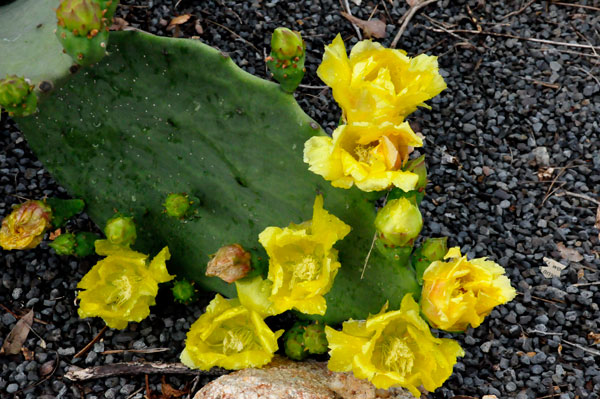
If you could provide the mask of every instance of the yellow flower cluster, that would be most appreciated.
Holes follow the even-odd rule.
[[[29,200],[20,205],[16,206],[11,213],[2,222],[0,230],[0,247],[6,250],[21,249],[30,249],[36,247],[41,241],[44,234],[51,224],[52,212],[50,207],[41,201],[33,200]]]
[[[158,292],[158,284],[172,280],[175,277],[169,274],[166,268],[166,261],[171,257],[167,246],[148,264],[148,256],[134,251],[124,247],[118,248],[102,241],[97,249],[98,254],[107,256],[101,260],[82,278],[76,287],[83,290],[78,293],[78,298],[80,302],[78,313],[81,318],[98,316],[102,318],[110,328],[124,329],[129,321],[139,322],[148,316],[150,311],[149,307],[155,304],[155,298]]]
[[[343,324],[343,331],[338,331],[326,326],[326,333],[330,351],[329,369],[333,371],[347,372],[352,371],[356,377],[370,380],[377,388],[386,389],[393,386],[401,386],[409,390],[415,397],[420,397],[418,386],[422,386],[430,392],[441,386],[451,374],[457,358],[465,353],[455,340],[437,338],[432,335],[428,325],[419,315],[419,307],[409,293],[402,300],[400,310],[386,312],[386,305],[379,314],[370,317],[365,321],[351,320]]]
[[[190,368],[208,370],[213,367],[217,366],[232,370],[236,370],[251,367],[261,367],[270,362],[274,353],[278,348],[277,339],[284,333],[283,329],[273,333],[263,320],[264,316],[240,303],[238,299],[226,299],[217,294],[208,306],[205,313],[192,325],[187,335],[185,348],[180,357],[181,361]]]
[[[457,332],[466,330],[469,325],[474,328],[478,327],[494,307],[511,301],[516,295],[516,290],[511,286],[509,278],[504,275],[505,271],[501,266],[484,258],[467,260],[466,256],[462,256],[459,247],[454,247],[449,250],[445,257],[448,261],[435,261],[424,271],[421,304],[422,311],[432,325],[443,330]]]
[[[333,91],[333,96],[342,109],[346,124],[338,127],[332,137],[314,137],[305,142],[304,159],[311,171],[322,176],[336,187],[349,188],[354,184],[363,191],[380,191],[393,186],[409,191],[415,188],[418,178],[416,174],[401,169],[414,147],[422,146],[422,141],[404,120],[406,116],[416,110],[418,106],[426,106],[424,102],[440,93],[447,87],[438,70],[437,58],[425,55],[409,58],[404,51],[385,48],[379,44],[366,40],[355,44],[348,58],[342,37],[338,35],[330,45],[326,47],[323,61],[317,71],[318,75]]]

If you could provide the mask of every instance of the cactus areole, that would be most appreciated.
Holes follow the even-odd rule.
[[[335,245],[342,265],[326,298],[328,310],[323,319],[330,323],[363,318],[378,311],[388,298],[391,306],[397,306],[405,293],[412,292],[417,298],[419,289],[413,270],[406,262],[396,264],[376,251],[372,252],[362,280],[361,275],[374,233],[374,206],[360,191],[334,188],[321,177],[310,172],[303,160],[303,144],[312,136],[326,134],[299,107],[292,96],[283,92],[277,85],[244,72],[222,53],[197,41],[162,38],[142,32],[111,32],[109,54],[91,68],[83,68],[60,90],[55,90],[40,102],[38,114],[17,120],[30,145],[47,169],[75,196],[86,201],[88,214],[102,227],[117,209],[135,217],[138,239],[132,248],[145,253],[156,253],[167,244],[171,251],[170,272],[196,280],[199,288],[220,292],[229,297],[235,297],[235,287],[216,277],[205,276],[209,256],[228,243],[237,242],[264,261],[268,257],[258,242],[258,234],[268,226],[287,226],[290,222],[299,223],[310,218],[315,195],[323,194],[326,209],[352,227],[350,234]],[[199,199],[198,214],[191,220],[183,222],[166,214],[163,205],[168,193],[193,192]]]

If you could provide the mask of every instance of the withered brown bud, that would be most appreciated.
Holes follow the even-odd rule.
[[[244,277],[251,271],[251,254],[245,250],[240,244],[231,244],[220,248],[207,265],[206,275],[218,277],[227,282],[227,283],[231,283]]]

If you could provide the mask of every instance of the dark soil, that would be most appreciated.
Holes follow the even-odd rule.
[[[416,111],[408,120],[427,137],[425,146],[430,182],[422,208],[425,224],[423,236],[447,236],[472,257],[488,257],[505,267],[519,293],[514,301],[493,311],[480,328],[456,336],[467,353],[444,386],[429,396],[438,398],[495,396],[499,398],[600,398],[600,332],[599,239],[594,224],[600,185],[600,56],[600,12],[592,0],[579,0],[586,8],[540,1],[521,9],[527,2],[441,0],[420,10],[398,44],[410,54],[436,54],[449,89],[430,102],[432,109]],[[96,260],[58,257],[44,244],[31,251],[0,251],[0,337],[5,337],[16,323],[16,317],[33,308],[38,319],[25,345],[32,353],[29,361],[22,355],[0,358],[0,392],[2,397],[35,398],[142,398],[145,392],[144,376],[116,377],[75,384],[62,377],[70,365],[82,367],[138,360],[177,362],[188,327],[200,315],[209,297],[190,307],[173,304],[164,289],[149,318],[122,331],[110,330],[83,358],[73,358],[103,327],[102,319],[79,320],[74,303],[76,284]],[[132,26],[160,35],[193,37],[229,53],[238,65],[253,74],[266,78],[264,58],[273,28],[284,25],[300,31],[308,44],[305,85],[296,96],[303,109],[331,133],[341,113],[315,73],[325,46],[340,32],[350,48],[357,40],[353,26],[340,15],[342,1],[187,1],[123,1],[117,14]],[[0,217],[9,214],[12,205],[24,199],[67,195],[34,157],[14,123],[4,114],[0,125]],[[385,46],[390,44],[398,28],[397,21],[408,9],[403,0],[362,1],[360,7],[350,0],[355,17],[383,19],[388,25]],[[545,256],[567,265],[559,278],[546,279],[539,270]],[[153,348],[166,347],[168,351],[157,354],[101,354],[104,350]],[[209,377],[169,377],[166,381],[180,390],[187,384],[203,385]],[[576,250],[584,258],[577,262],[562,258],[558,243]],[[174,31],[166,28],[170,19],[186,13],[193,17]],[[72,223],[88,230],[94,227],[84,214]],[[585,48],[523,40],[528,37],[589,47]],[[150,389],[160,390],[160,376],[149,376]],[[58,362],[55,372],[49,377],[42,372]]]

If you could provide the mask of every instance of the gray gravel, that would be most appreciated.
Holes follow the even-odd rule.
[[[599,198],[600,170],[600,59],[590,50],[524,41],[506,37],[457,33],[461,38],[433,30],[424,14],[444,24],[444,29],[477,29],[556,41],[600,46],[600,11],[536,2],[519,14],[501,19],[525,2],[443,0],[429,6],[414,18],[399,45],[413,55],[423,52],[437,54],[449,89],[430,102],[434,110],[417,111],[409,120],[427,137],[425,149],[431,180],[422,208],[425,221],[425,236],[446,235],[472,257],[488,256],[505,267],[519,293],[514,301],[493,311],[481,327],[456,337],[468,354],[456,365],[452,378],[430,398],[451,398],[456,395],[479,397],[488,394],[503,398],[600,398],[600,345],[587,335],[600,332],[600,286],[585,284],[599,281],[598,232],[594,227],[596,204],[567,192]],[[75,285],[95,261],[57,257],[45,244],[28,252],[0,252],[0,304],[20,315],[33,307],[37,321],[25,345],[34,355],[28,362],[22,355],[0,358],[0,396],[24,398],[110,398],[143,397],[144,377],[111,378],[76,384],[61,378],[70,364],[81,367],[140,359],[176,361],[188,326],[200,315],[207,298],[190,307],[174,305],[164,289],[150,317],[121,331],[109,330],[84,358],[72,357],[104,327],[101,319],[79,320],[74,303]],[[306,85],[322,86],[315,74],[324,46],[339,32],[355,44],[353,27],[339,15],[339,1],[142,1],[128,0],[118,13],[134,26],[161,35],[173,35],[165,30],[165,23],[178,14],[190,13],[199,20],[204,32],[199,36],[192,21],[182,26],[182,35],[200,39],[229,53],[239,66],[259,76],[266,77],[262,55],[274,27],[284,24],[302,31],[308,46]],[[67,196],[33,156],[13,122],[3,115],[0,124],[0,215],[6,215],[20,197]],[[296,96],[305,110],[331,132],[340,116],[329,90],[301,89]],[[405,1],[362,1],[360,8],[351,1],[353,14],[366,20],[377,5],[374,17],[387,20],[388,46],[398,28],[394,22],[406,11]],[[544,256],[567,264],[560,278],[546,279],[540,272]],[[104,350],[168,346],[169,352],[140,356],[132,353],[102,354]],[[16,322],[15,316],[0,308],[0,337],[5,337]],[[576,249],[584,258],[578,263],[562,260],[557,243]],[[192,381],[192,377],[166,378],[177,389]],[[83,229],[95,228],[84,214],[72,223]],[[150,387],[160,389],[160,376],[150,376]],[[551,167],[554,173],[543,181],[537,175]],[[58,366],[52,377],[42,380],[58,360]],[[555,185],[547,196],[551,181],[562,172]],[[235,30],[237,37],[216,24]],[[595,5],[592,0],[580,0],[580,4]]]

